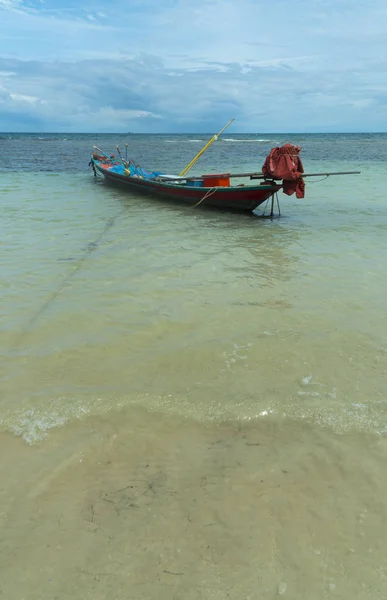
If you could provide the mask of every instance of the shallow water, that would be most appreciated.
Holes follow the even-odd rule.
[[[128,585],[136,598],[276,598],[385,598],[387,590],[387,557],[382,534],[386,508],[383,464],[386,460],[387,406],[387,319],[385,309],[385,259],[387,247],[384,178],[386,136],[291,136],[302,147],[306,172],[361,170],[361,175],[307,182],[307,198],[281,197],[282,218],[270,220],[254,215],[236,215],[173,205],[108,187],[87,170],[88,152],[93,143],[113,152],[116,138],[95,136],[4,136],[0,141],[5,156],[0,177],[2,216],[0,225],[1,357],[0,440],[2,454],[13,458],[3,466],[0,502],[0,558],[6,568],[2,590],[5,598],[68,598],[81,594],[83,598],[127,597]],[[268,149],[290,136],[230,136],[212,147],[195,167],[195,173],[216,169],[259,170]],[[144,167],[179,172],[201,146],[197,136],[129,136],[130,148]]]

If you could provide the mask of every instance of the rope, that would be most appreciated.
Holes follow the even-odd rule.
[[[212,195],[217,191],[217,187],[214,187],[209,190],[208,190],[202,199],[191,207],[192,208],[194,208],[201,204],[205,199]]]
[[[329,175],[326,175],[326,176],[319,180],[308,180],[308,185],[315,183],[317,183],[325,180],[329,178]]]
[[[91,161],[90,160],[89,165],[92,168],[94,175],[95,178],[101,178],[104,176],[96,170],[95,165],[93,161]]]
[[[262,217],[265,217],[266,209],[270,200],[272,203],[271,207],[272,205],[274,208],[274,205],[275,199],[277,203],[278,215],[279,217],[281,214],[279,201],[278,192],[274,192],[266,201],[262,215]],[[273,216],[271,213],[269,216]]]
[[[270,198],[270,196],[266,201],[262,215],[263,216],[265,216],[266,209]]]
[[[14,348],[17,348],[19,344],[23,341],[24,337],[35,323],[51,304],[60,294],[69,282],[80,270],[91,253],[98,248],[98,245],[109,229],[114,225],[116,221],[125,211],[125,208],[115,216],[108,220],[104,227],[94,241],[89,243],[82,257],[80,258],[72,271],[66,275],[58,287],[28,321],[21,332],[19,340],[15,343]]]

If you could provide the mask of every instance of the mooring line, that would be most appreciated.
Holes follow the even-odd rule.
[[[31,328],[52,303],[60,294],[70,281],[80,270],[92,252],[97,249],[99,243],[110,228],[114,225],[116,221],[126,210],[121,210],[116,216],[109,219],[102,230],[94,241],[89,243],[86,250],[71,272],[66,275],[58,287],[44,303],[34,315],[30,318],[21,331],[19,340],[14,347],[19,345]]]

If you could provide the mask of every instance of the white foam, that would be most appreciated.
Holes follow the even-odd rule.
[[[254,344],[250,343],[243,345],[238,345],[234,343],[233,346],[233,350],[229,353],[223,351],[222,355],[225,359],[226,370],[231,370],[231,367],[235,364],[239,362],[248,360],[248,355],[243,355],[238,352],[240,350],[246,350],[250,349]],[[244,366],[248,367],[248,363]],[[224,368],[222,371],[224,372]]]
[[[91,412],[101,412],[102,402],[99,398],[92,401],[87,405],[73,398],[59,398],[51,403],[48,407],[36,407],[14,411],[9,411],[5,413],[0,420],[0,424],[5,429],[18,436],[23,438],[26,443],[31,445],[44,440],[47,438],[51,430],[62,427],[70,420],[80,419]]]
[[[278,587],[278,594],[281,596],[285,594],[287,590],[287,586],[286,582],[281,582]]]
[[[298,395],[301,396],[308,396],[319,397],[321,394],[317,392],[311,391],[304,391],[300,390],[299,392],[298,390]]]
[[[247,139],[229,138],[220,138],[225,142],[245,143],[267,143],[271,141],[272,140],[266,139]]]
[[[307,375],[309,376],[304,376],[301,380],[301,384],[305,386],[309,384],[311,384],[310,383],[312,379],[312,375]]]

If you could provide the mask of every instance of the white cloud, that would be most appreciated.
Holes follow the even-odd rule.
[[[0,0],[0,9],[15,10],[19,9],[23,4],[23,0]]]
[[[131,0],[130,6],[123,0],[108,4],[100,1],[62,0],[0,0],[0,82],[7,90],[7,108],[0,108],[0,130],[15,111],[15,103],[28,107],[31,119],[50,128],[121,128],[139,130],[161,130],[184,129],[188,124],[196,123],[196,130],[216,130],[219,122],[236,115],[239,130],[319,129],[326,130],[333,122],[338,129],[385,129],[387,88],[385,26],[387,11],[383,0],[358,0],[355,7],[352,0],[298,0],[296,4],[283,0],[273,0],[269,5],[261,0],[166,0]],[[43,109],[40,101],[28,101],[22,98],[44,98],[47,103]],[[4,73],[17,73],[16,77]]]
[[[10,93],[9,95],[11,99],[12,100],[18,102],[26,102],[30,104],[35,104],[41,100],[38,97],[25,95],[24,94]]]

